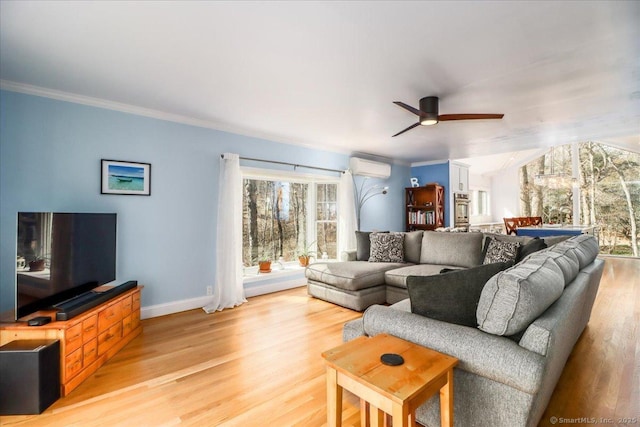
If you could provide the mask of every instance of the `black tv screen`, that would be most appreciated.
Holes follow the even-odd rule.
[[[49,309],[54,305],[89,291],[97,286],[114,281],[116,277],[116,253],[117,215],[113,213],[63,213],[41,212],[19,212],[17,223],[16,320],[40,310]]]

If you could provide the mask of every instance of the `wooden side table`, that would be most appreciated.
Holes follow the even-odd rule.
[[[415,426],[415,410],[438,391],[440,392],[441,426],[453,427],[453,369],[458,363],[458,359],[386,334],[381,334],[374,337],[360,337],[321,354],[327,366],[327,414],[329,427],[339,427],[342,423],[342,390],[346,389],[360,397],[362,426],[383,426],[385,413],[393,416],[394,426]],[[404,359],[404,364],[397,366],[383,365],[379,357],[386,352],[400,354]]]

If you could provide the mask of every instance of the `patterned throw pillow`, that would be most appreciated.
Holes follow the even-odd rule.
[[[501,262],[514,262],[518,254],[518,250],[521,245],[521,242],[506,241],[501,241],[496,239],[488,238],[485,256],[484,259],[483,264],[489,264]]]
[[[370,253],[369,262],[404,262],[404,233],[372,233],[370,236]]]

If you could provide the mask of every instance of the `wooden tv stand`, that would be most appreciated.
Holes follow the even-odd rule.
[[[26,317],[19,323],[0,323],[0,346],[15,340],[44,339],[58,339],[60,343],[60,375],[61,395],[66,396],[112,357],[128,343],[142,332],[142,326],[140,320],[140,298],[142,286],[138,286],[66,321],[55,321],[55,311],[40,311]],[[52,322],[42,326],[28,326],[26,320],[38,316],[51,316]]]

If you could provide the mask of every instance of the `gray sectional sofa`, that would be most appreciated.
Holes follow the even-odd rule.
[[[589,319],[605,263],[598,258],[598,244],[593,236],[583,235],[570,238],[545,249],[532,253],[516,264],[497,273],[481,284],[476,309],[476,326],[470,326],[438,320],[413,312],[419,306],[415,290],[421,285],[427,286],[429,279],[411,274],[447,265],[460,269],[463,263],[463,251],[483,235],[465,234],[466,238],[452,235],[431,236],[425,233],[420,261],[431,261],[411,266],[386,265],[371,271],[367,280],[362,278],[363,267],[355,269],[324,267],[324,276],[309,274],[310,288],[319,289],[319,279],[342,275],[342,282],[332,277],[332,287],[349,286],[353,289],[340,301],[369,303],[372,299],[384,304],[387,298],[397,299],[407,287],[401,283],[409,284],[411,299],[406,298],[390,306],[376,305],[368,307],[362,317],[344,325],[343,337],[346,342],[357,337],[387,333],[458,358],[460,362],[454,372],[454,425],[462,427],[537,426],[548,403],[568,357]],[[440,426],[439,399],[438,394],[417,409],[416,420],[427,427]],[[438,239],[453,239],[450,245],[439,246],[442,251],[428,255],[424,245],[442,241]],[[438,273],[440,286],[446,286],[447,274],[462,275],[462,272]],[[353,279],[349,282],[347,270]],[[383,293],[376,289],[382,285]]]
[[[360,250],[354,250],[343,254],[344,261],[315,263],[306,268],[307,288],[310,295],[354,310],[361,311],[374,304],[395,303],[408,297],[406,282],[407,277],[438,274],[444,269],[463,269],[481,265],[483,261],[483,243],[487,237],[526,244],[533,240],[531,237],[511,236],[487,233],[455,233],[414,231],[403,233],[403,262],[368,262],[368,250],[364,250],[367,255],[359,254]],[[566,237],[552,237],[544,240],[550,245]],[[358,245],[362,239],[368,239],[368,233],[360,233]]]

